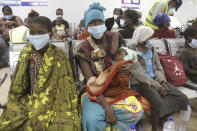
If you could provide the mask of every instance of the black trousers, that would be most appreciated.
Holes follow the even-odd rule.
[[[146,86],[147,85],[140,84],[133,86],[135,87],[137,92],[139,92],[139,93],[150,101],[152,105],[152,112],[151,114],[155,115],[161,118],[169,115],[175,112],[182,110],[187,110],[187,105],[188,99],[186,95],[184,94],[179,90],[175,87],[169,83],[167,83],[169,90],[167,95],[165,96],[160,96],[160,94],[154,88]]]

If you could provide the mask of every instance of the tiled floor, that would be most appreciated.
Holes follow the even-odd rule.
[[[6,103],[7,99],[7,95],[9,90],[10,83],[11,83],[10,81],[9,70],[10,72],[9,68],[2,68],[4,69],[0,69],[0,77],[3,73],[7,72],[8,74],[8,76],[6,80],[0,88],[0,103],[2,104]],[[190,121],[189,120],[187,131],[197,131],[197,98],[193,99],[192,98],[191,103],[192,113]],[[149,119],[145,119],[144,122],[144,124],[143,131],[151,131],[151,127],[149,123]],[[178,113],[177,113],[173,115],[175,119],[175,123],[177,122],[178,118]],[[3,111],[0,111],[0,115],[1,113]]]

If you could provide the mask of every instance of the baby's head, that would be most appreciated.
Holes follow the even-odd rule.
[[[137,60],[137,52],[126,47],[122,47],[115,53],[114,57],[114,61],[130,60],[132,60],[134,62],[138,61]]]
[[[120,61],[124,60],[124,57],[128,55],[125,49],[121,48],[115,53],[114,60],[115,61]]]

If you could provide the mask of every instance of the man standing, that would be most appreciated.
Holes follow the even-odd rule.
[[[59,7],[56,11],[56,14],[57,18],[61,17],[63,21],[62,24],[65,25],[66,32],[69,33],[69,25],[67,21],[62,18],[63,16],[63,10],[60,8]],[[52,23],[52,27],[55,28],[56,24],[56,18]],[[55,34],[54,33],[54,35],[55,35]]]
[[[160,0],[162,1],[155,2],[153,6],[149,12],[149,13],[146,19],[145,24],[146,25],[154,29],[158,29],[158,27],[157,26],[153,24],[153,22],[157,15],[161,13],[165,13],[169,15],[170,11],[170,10],[174,10],[174,8],[177,12],[178,8],[182,5],[182,0]]]

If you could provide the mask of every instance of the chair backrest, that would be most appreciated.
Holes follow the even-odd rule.
[[[15,70],[15,69],[18,59],[19,56],[21,51],[25,45],[24,43],[22,44],[23,43],[19,44],[10,44],[9,51],[9,58],[10,72],[10,76],[12,77]]]
[[[166,45],[165,41],[162,39],[154,39],[153,42],[153,48],[154,46],[157,52],[161,52],[162,50],[169,51],[168,46],[169,45]]]
[[[178,38],[174,39],[165,39],[167,42],[169,46],[170,53],[172,56],[179,57],[180,55],[180,54],[184,48],[185,41],[184,38]]]
[[[15,70],[16,65],[21,51],[23,48],[27,43],[10,43],[9,51],[9,55],[10,59],[9,57],[10,71],[10,76],[12,77]],[[51,41],[51,43],[61,49],[68,55],[68,47],[66,46],[67,44],[67,42],[61,41]]]
[[[162,50],[167,50],[168,52],[168,45],[167,47],[163,39],[153,39],[153,45],[156,49],[157,52],[160,52]],[[126,46],[130,45],[128,44],[131,43],[131,39],[125,39]],[[136,45],[133,45],[135,44],[131,45],[131,47]]]
[[[67,43],[69,42],[65,41],[52,41],[51,43],[57,47],[61,49],[68,55],[68,44]]]
[[[75,51],[78,45],[84,41],[85,40],[74,40],[72,41],[73,47],[73,51]]]

